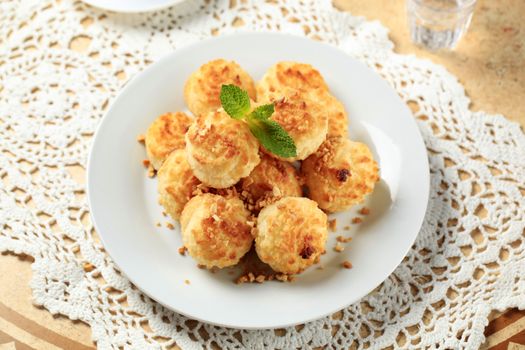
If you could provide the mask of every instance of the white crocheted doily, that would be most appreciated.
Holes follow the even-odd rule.
[[[32,285],[35,304],[90,324],[94,340],[101,349],[165,349],[175,343],[186,350],[217,346],[225,349],[310,348],[326,345],[333,349],[426,348],[477,349],[484,339],[483,332],[490,310],[525,306],[525,138],[518,126],[497,115],[471,112],[462,86],[442,67],[414,57],[395,54],[382,25],[336,11],[328,0],[220,1],[192,0],[163,11],[136,15],[121,15],[101,12],[77,1],[25,0],[2,0],[0,10],[0,250],[34,256]],[[428,149],[431,172],[431,196],[425,221],[412,250],[390,277],[368,297],[332,316],[301,326],[280,330],[238,331],[195,322],[166,309],[149,299],[120,274],[98,240],[89,219],[83,179],[77,177],[85,165],[91,138],[99,120],[126,80],[169,51],[205,37],[246,29],[294,33],[329,42],[375,69],[411,105]],[[84,40],[83,50],[72,50],[79,40]]]

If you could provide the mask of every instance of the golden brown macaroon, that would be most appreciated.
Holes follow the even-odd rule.
[[[303,160],[316,151],[326,137],[328,128],[327,114],[323,111],[323,106],[315,99],[316,95],[315,90],[311,92],[291,92],[286,97],[273,101],[275,110],[271,118],[283,127],[294,141],[297,149],[297,156],[284,159],[288,161]]]
[[[184,149],[179,149],[172,152],[163,164],[158,172],[158,184],[159,202],[173,219],[178,220],[183,209],[187,202],[192,198],[192,194],[197,188],[201,182],[195,177],[186,159],[186,154]]]
[[[338,136],[347,137],[348,133],[348,117],[345,109],[342,103],[336,98],[328,92],[322,92],[318,100],[323,106],[328,120],[328,129],[327,136]]]
[[[321,89],[328,92],[328,88],[320,72],[310,65],[296,62],[283,61],[276,64],[269,68],[263,77],[259,82],[257,86],[257,97],[259,101],[270,101],[273,94],[282,95],[283,91],[290,88],[295,90],[304,91],[308,91],[314,89]]]
[[[145,136],[145,143],[147,155],[154,169],[158,170],[164,161],[173,150],[178,149],[183,149],[185,144],[184,135],[191,124],[193,119],[183,112],[177,112],[175,113],[166,113],[158,117],[149,127]]]
[[[184,245],[192,257],[199,263],[209,268],[216,267],[221,268],[234,265],[250,250],[253,241],[252,228],[248,223],[252,219],[249,212],[239,198],[233,197],[226,198],[219,195],[209,194],[202,194],[191,199],[185,206],[181,216],[182,237]]]
[[[370,150],[365,144],[351,141],[341,137],[329,137],[321,146],[316,153],[307,158],[302,164],[301,169],[307,186],[309,190],[309,197],[317,202],[322,209],[331,212],[344,210],[363,201],[366,195],[372,192],[376,183],[379,179],[379,168]]]
[[[288,274],[297,274],[318,261],[320,255],[324,252],[327,238],[327,216],[317,205],[314,201],[303,197],[286,197],[262,209],[258,216],[255,243],[257,253],[260,259],[271,266],[275,271]]]
[[[225,188],[234,185],[242,178],[248,176],[261,160],[258,153],[259,146],[257,141],[244,122],[232,118],[221,109],[198,117],[186,134],[186,152],[188,161],[196,177],[206,185],[216,188]]]
[[[227,61],[223,59],[218,59],[209,62],[203,65],[189,77],[186,83],[184,91],[184,97],[190,111],[197,116],[214,111],[221,107],[220,97],[220,92],[222,84],[233,84],[247,91],[251,99],[256,100],[256,92],[253,79],[234,61]]]
[[[302,189],[297,172],[293,165],[267,155],[263,155],[260,162],[253,170],[248,177],[242,179],[240,183],[241,192],[247,200],[249,204],[253,205],[256,211],[267,205],[283,197],[300,197],[302,194]]]

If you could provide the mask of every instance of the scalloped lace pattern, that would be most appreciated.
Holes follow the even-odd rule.
[[[383,25],[336,11],[328,0],[220,1],[192,0],[163,11],[134,15],[108,14],[78,2],[42,0],[5,0],[0,3],[0,197],[0,249],[34,256],[32,286],[35,302],[49,310],[90,324],[94,340],[101,349],[167,349],[175,343],[185,349],[211,348],[217,345],[223,349],[310,348],[326,345],[333,349],[427,348],[477,349],[484,339],[483,332],[490,310],[525,306],[525,138],[518,126],[497,115],[469,111],[469,101],[457,80],[442,67],[416,57],[395,54]],[[155,303],[124,278],[104,251],[90,222],[83,181],[77,177],[84,170],[91,137],[106,108],[128,78],[172,50],[202,38],[239,30],[282,31],[329,42],[378,71],[412,108],[428,150],[431,173],[431,196],[424,224],[412,250],[392,275],[377,289],[357,303],[329,317],[300,326],[277,330],[241,331],[206,325],[183,317]]]

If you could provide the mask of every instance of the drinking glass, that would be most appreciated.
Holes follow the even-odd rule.
[[[409,28],[412,41],[417,44],[431,50],[435,50],[444,48],[453,49],[457,44],[461,37],[467,30],[471,20],[476,0],[407,0],[407,9]]]

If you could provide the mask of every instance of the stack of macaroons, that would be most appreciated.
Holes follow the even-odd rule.
[[[296,274],[316,263],[324,252],[327,238],[327,212],[341,211],[363,201],[365,196],[371,192],[378,179],[378,167],[366,145],[347,140],[348,120],[344,107],[330,92],[321,74],[310,65],[292,62],[280,62],[271,67],[256,86],[252,78],[236,62],[219,59],[205,64],[192,74],[186,83],[184,95],[188,108],[196,118],[182,112],[164,114],[152,123],[145,136],[146,151],[152,166],[157,170],[159,201],[172,218],[181,222],[183,242],[189,253],[198,263],[209,268],[233,266],[250,250],[255,240],[255,250],[260,259],[279,273]],[[274,103],[275,111],[271,118],[282,126],[293,139],[297,149],[297,157],[282,159],[265,150],[251,133],[244,121],[231,118],[221,107],[220,96],[221,85],[234,84],[246,91],[255,104]],[[306,184],[309,198],[303,197],[303,188]]]

